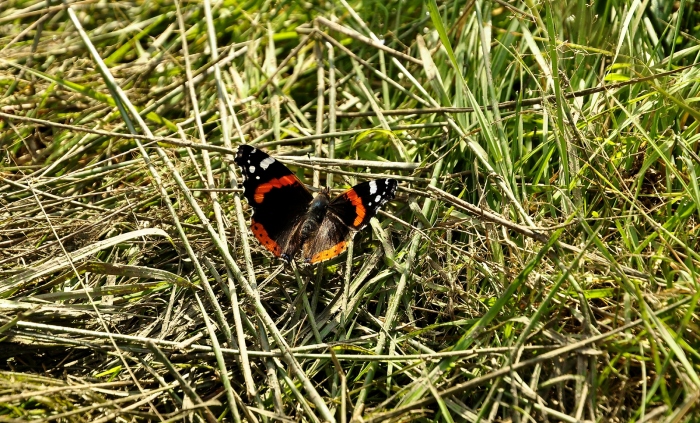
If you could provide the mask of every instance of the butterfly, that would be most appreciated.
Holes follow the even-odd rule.
[[[307,263],[318,263],[336,257],[345,251],[351,234],[364,228],[382,205],[394,198],[398,183],[393,179],[379,179],[360,183],[331,200],[329,188],[322,189],[315,197],[287,167],[264,152],[249,145],[240,145],[234,161],[242,170],[244,195],[253,210],[251,221],[251,230],[256,239],[268,250],[288,263],[300,252]]]

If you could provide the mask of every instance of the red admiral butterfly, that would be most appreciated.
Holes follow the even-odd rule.
[[[242,170],[244,195],[253,209],[251,228],[254,235],[259,242],[276,256],[288,262],[301,250],[306,262],[317,263],[333,258],[345,251],[350,233],[362,229],[377,212],[380,206],[394,198],[398,182],[393,179],[379,179],[358,184],[332,200],[329,195],[329,190],[325,188],[314,197],[288,168],[265,153],[249,145],[240,145],[235,160]]]

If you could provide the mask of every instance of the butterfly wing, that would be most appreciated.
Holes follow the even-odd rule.
[[[361,229],[375,216],[379,208],[388,201],[394,198],[397,186],[397,181],[392,179],[379,179],[358,184],[332,200],[328,207],[325,217],[313,239],[306,242],[303,247],[304,258],[311,263],[318,263],[332,258],[345,251],[350,233]]]
[[[360,230],[374,217],[381,206],[394,198],[398,184],[396,180],[392,179],[378,179],[358,184],[332,200],[328,207],[329,211],[339,217],[346,225],[355,230]]]
[[[296,176],[285,166],[264,152],[249,145],[240,145],[235,159],[244,177],[243,185],[244,195],[253,210],[251,222],[251,230],[258,241],[276,256],[288,259],[294,256],[299,248],[299,230],[307,211],[309,204],[313,197]]]
[[[303,246],[303,256],[306,262],[313,264],[328,260],[337,256],[344,252],[347,248],[347,244],[351,229],[346,225],[335,215],[327,212],[326,216],[322,222],[314,237],[305,242]]]

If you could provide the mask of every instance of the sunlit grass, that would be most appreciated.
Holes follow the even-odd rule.
[[[0,3],[0,272],[0,421],[173,421],[191,417],[199,421],[409,421],[694,421],[700,386],[698,324],[700,157],[698,145],[698,14],[691,2],[392,2],[268,3],[69,2],[67,6],[21,0]],[[249,236],[249,208],[240,196],[233,156],[238,143],[251,143],[277,156],[310,185],[343,189],[363,180],[391,175],[400,182],[398,195],[354,241],[349,253],[318,266],[284,266]]]

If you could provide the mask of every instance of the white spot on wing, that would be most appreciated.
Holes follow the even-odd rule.
[[[372,202],[370,202],[369,201],[368,206],[372,206]]]
[[[251,165],[249,168],[249,171],[251,174],[254,173],[256,168],[254,168],[256,167]]]
[[[380,202],[382,198],[381,195],[377,195],[375,198],[375,202]]]
[[[378,188],[377,187],[377,181],[370,181],[369,185],[370,189],[370,194],[374,194],[376,193]]]
[[[260,178],[260,176],[256,176],[256,179],[259,180]]]
[[[271,164],[275,162],[275,159],[271,157],[267,157],[267,158],[260,162],[260,167],[264,170],[266,170]]]

